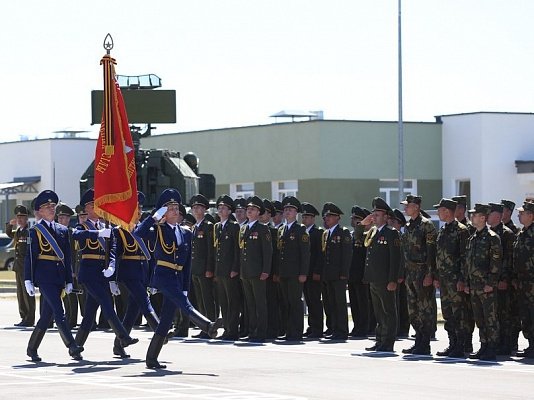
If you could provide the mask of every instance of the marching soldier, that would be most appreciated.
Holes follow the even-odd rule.
[[[304,334],[304,336],[310,339],[318,339],[323,337],[323,305],[321,299],[321,291],[322,285],[321,278],[323,266],[323,256],[321,244],[323,229],[315,225],[315,219],[319,214],[318,210],[310,203],[302,202],[302,222],[310,238],[310,263],[307,280],[304,284],[304,294],[306,303],[308,310],[308,327]]]
[[[346,296],[346,290],[352,256],[352,243],[350,231],[346,228],[339,226],[339,222],[343,212],[334,203],[328,202],[323,205],[322,214],[326,230],[323,232],[322,245],[323,257],[324,261],[322,279],[326,285],[327,299],[328,305],[325,305],[325,310],[328,306],[331,312],[332,324],[332,334],[326,337],[328,339],[338,341],[345,341],[348,337],[348,314]]]
[[[134,235],[155,244],[154,255],[156,263],[151,285],[162,293],[164,298],[161,312],[160,321],[148,348],[146,359],[146,366],[150,369],[164,369],[167,365],[160,364],[157,359],[170,329],[177,307],[187,312],[192,322],[212,338],[217,337],[217,330],[223,325],[221,317],[214,322],[212,322],[196,310],[189,301],[187,297],[191,278],[191,249],[192,235],[191,231],[178,225],[179,215],[179,206],[181,202],[181,194],[175,189],[165,189],[160,195],[156,204],[156,211],[153,216],[145,219],[134,231]]]
[[[191,211],[197,222],[193,226],[192,253],[192,281],[194,289],[194,293],[199,311],[210,320],[215,320],[216,316],[215,289],[213,278],[214,265],[213,230],[214,224],[206,219],[206,211],[209,207],[209,202],[201,193],[191,198]],[[209,338],[204,331],[195,336],[196,337],[205,339]]]
[[[363,235],[361,236],[356,235],[356,229],[367,215],[361,207],[355,205],[352,207],[351,224],[353,228],[352,237],[352,242],[353,248],[351,265],[348,282],[348,291],[352,318],[354,326],[350,334],[351,337],[360,338],[366,338],[369,330],[369,284],[363,280],[365,268],[366,250],[364,243]]]
[[[356,238],[364,238],[364,226],[373,224],[374,226],[366,232],[363,245],[367,248],[365,265],[364,280],[370,284],[370,288],[372,303],[377,322],[376,331],[376,345],[365,349],[369,351],[378,351],[393,352],[397,333],[398,319],[396,305],[396,291],[399,274],[400,256],[400,238],[397,230],[387,225],[388,214],[392,212],[388,204],[378,196],[372,201],[373,210],[372,214],[363,219],[360,225],[355,228]]]
[[[235,341],[239,339],[239,312],[241,308],[241,294],[239,276],[239,224],[229,218],[234,210],[234,201],[227,195],[222,195],[217,200],[217,212],[221,221],[215,224],[213,237],[214,241],[215,257],[215,277],[217,281],[217,291],[225,329],[220,339]]]
[[[287,312],[286,335],[280,339],[290,341],[298,341],[302,340],[304,317],[304,307],[302,299],[303,287],[308,275],[310,258],[310,249],[309,236],[304,225],[298,223],[297,220],[298,213],[302,212],[300,200],[293,196],[286,196],[282,202],[284,212],[285,224],[278,228],[278,268],[280,276],[280,284],[283,300],[286,306]]]
[[[13,267],[15,275],[18,308],[21,319],[21,321],[14,326],[27,327],[33,326],[35,321],[35,296],[29,296],[24,287],[24,262],[27,250],[27,240],[29,232],[28,225],[28,217],[29,213],[27,208],[22,205],[17,205],[14,210],[15,218],[9,221],[6,225],[6,234],[12,239],[15,244],[15,257]]]
[[[121,227],[117,227],[113,229],[113,244],[110,257],[110,268],[113,270],[116,281],[122,283],[128,291],[127,306],[122,322],[125,329],[129,334],[140,314],[144,315],[150,328],[155,331],[160,320],[154,310],[147,292],[148,280],[148,261],[151,257],[150,251],[142,239],[126,230]],[[121,345],[119,338],[115,338],[113,349],[113,354],[123,358],[130,358]],[[142,210],[142,206],[145,200],[145,196],[142,192],[138,192],[138,219],[140,218]],[[115,296],[120,295],[120,289],[117,284],[110,283],[110,288]]]
[[[74,241],[72,238],[72,228],[69,227],[70,222],[70,218],[74,215],[74,211],[67,205],[61,202],[56,208],[57,222],[67,228],[69,237],[69,242],[71,246],[71,265],[74,266],[76,254],[75,250]],[[78,313],[78,299],[76,293],[72,292],[73,293],[67,294],[63,297],[63,303],[68,324],[71,329],[77,325]],[[73,269],[73,286],[76,287],[75,282],[75,277],[76,275]]]
[[[502,219],[504,208],[502,204],[493,203],[489,203],[490,208],[490,212],[487,220],[491,230],[497,234],[501,240],[502,252],[502,264],[501,275],[499,279],[496,292],[497,310],[497,314],[499,322],[499,338],[496,351],[498,355],[511,355],[512,330],[511,309],[511,297],[510,293],[511,283],[511,279],[513,271],[512,265],[513,257],[513,245],[517,237],[512,230],[503,224]]]
[[[35,286],[39,287],[41,294],[41,311],[40,318],[35,327],[30,338],[27,349],[27,355],[34,361],[42,361],[38,355],[37,350],[53,317],[61,337],[65,345],[69,350],[69,355],[76,360],[82,360],[83,347],[77,345],[67,324],[61,301],[61,294],[64,289],[67,294],[72,292],[71,252],[67,229],[54,222],[55,208],[58,202],[58,197],[56,193],[50,190],[45,190],[38,195],[34,204],[34,208],[39,211],[42,220],[29,231],[29,247],[26,256],[24,268],[25,284],[26,290],[31,297],[35,296]]]
[[[240,274],[243,287],[249,335],[248,340],[252,343],[264,343],[267,333],[267,323],[268,319],[266,289],[266,281],[271,273],[272,265],[272,238],[268,227],[258,222],[259,216],[265,212],[263,202],[258,196],[252,196],[247,203],[246,214],[248,222],[241,227],[239,235],[240,259]]]
[[[94,323],[97,310],[99,306],[110,327],[118,338],[122,348],[138,342],[138,339],[131,338],[118,317],[114,309],[109,291],[113,291],[114,281],[108,282],[114,271],[105,264],[105,238],[111,237],[111,229],[102,226],[97,215],[94,210],[94,189],[88,189],[81,198],[80,204],[88,214],[86,222],[76,226],[73,232],[73,239],[77,242],[81,252],[81,261],[78,281],[88,293],[82,320],[76,336],[76,342],[80,347],[85,343]]]
[[[500,238],[497,234],[488,228],[487,222],[490,206],[483,204],[475,204],[475,208],[469,211],[472,215],[472,222],[477,231],[469,239],[467,247],[467,284],[465,292],[470,294],[474,317],[479,330],[481,346],[479,350],[468,357],[488,361],[496,360],[496,347],[498,343],[499,324],[497,318],[497,302],[495,293],[502,270],[502,250]]]
[[[402,247],[404,255],[404,264],[408,297],[408,305],[411,325],[415,328],[416,336],[415,345],[402,351],[407,354],[430,355],[430,340],[434,332],[435,318],[433,303],[435,301],[432,272],[435,268],[436,258],[436,229],[431,221],[421,215],[421,196],[408,195],[401,204],[405,204],[405,212],[410,218],[406,225],[405,231],[402,237]]]
[[[534,257],[534,203],[525,201],[522,207],[518,207],[520,222],[523,226],[518,235],[514,244],[513,257],[513,283],[518,293],[520,308],[521,322],[524,336],[528,340],[529,346],[515,355],[521,357],[534,358]]]
[[[458,202],[445,198],[433,207],[438,209],[438,217],[444,224],[439,230],[436,242],[436,270],[434,276],[434,286],[440,289],[442,316],[445,320],[445,326],[449,339],[449,345],[445,350],[435,353],[439,356],[445,356],[459,358],[465,358],[464,354],[467,327],[465,319],[466,301],[464,294],[465,282],[464,276],[466,257],[466,246],[470,235],[467,227],[456,220],[454,215]]]

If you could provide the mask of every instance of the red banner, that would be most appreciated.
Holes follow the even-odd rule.
[[[107,55],[101,61],[104,67],[104,95],[102,121],[96,148],[94,170],[94,202],[95,212],[101,217],[130,231],[133,229],[136,221],[138,209],[135,153],[123,98],[118,84],[115,78],[114,59]]]

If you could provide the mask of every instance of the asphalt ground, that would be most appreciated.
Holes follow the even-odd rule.
[[[534,361],[511,357],[499,358],[498,362],[487,362],[439,357],[403,355],[401,349],[412,346],[412,340],[404,339],[396,342],[395,353],[368,352],[363,349],[373,344],[372,340],[350,340],[344,343],[329,343],[325,341],[306,341],[296,344],[277,342],[260,345],[243,342],[223,342],[214,340],[186,339],[173,339],[163,347],[159,360],[167,364],[167,369],[158,371],[145,369],[144,359],[152,333],[143,329],[135,329],[131,336],[139,338],[140,342],[128,348],[131,358],[122,360],[112,356],[113,333],[103,331],[92,332],[85,346],[84,360],[79,362],[70,359],[56,329],[48,330],[39,349],[43,362],[31,363],[26,355],[26,347],[32,328],[20,328],[12,326],[18,319],[15,298],[1,297],[0,302],[0,399],[114,399],[235,399],[417,399],[428,397],[435,399],[449,399],[457,397],[476,399],[523,399],[534,398]],[[446,335],[441,324],[437,333],[437,340],[432,342],[432,353],[447,347]],[[520,349],[527,344],[521,336]],[[190,330],[190,334],[196,334],[198,330]]]

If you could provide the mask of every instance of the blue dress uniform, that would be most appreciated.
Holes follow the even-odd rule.
[[[141,311],[150,327],[154,332],[159,324],[159,320],[150,301],[147,291],[149,270],[148,265],[148,261],[151,257],[148,248],[144,247],[147,254],[141,249],[141,239],[137,239],[129,232],[120,227],[113,230],[113,246],[111,252],[110,265],[114,267],[115,271],[116,280],[124,284],[127,288],[129,292],[126,311],[122,323],[127,332],[130,333]],[[116,337],[113,350],[114,354],[124,358],[129,357],[120,345],[120,342]]]
[[[134,230],[134,234],[143,239],[155,243],[154,256],[156,264],[152,279],[151,286],[158,289],[163,295],[163,301],[160,321],[147,351],[146,364],[148,368],[158,369],[167,367],[158,363],[157,359],[172,323],[177,308],[184,309],[192,321],[212,338],[216,337],[218,328],[222,326],[222,318],[213,323],[197,311],[188,300],[187,295],[191,282],[191,248],[192,232],[180,226],[172,226],[167,223],[156,224],[154,218],[148,217]],[[161,194],[156,205],[156,210],[169,204],[176,204],[181,202],[180,193],[174,189],[166,189]]]
[[[30,282],[39,287],[42,297],[40,318],[28,342],[27,355],[34,361],[42,361],[38,355],[37,350],[42,339],[53,318],[54,318],[62,340],[69,349],[69,353],[75,360],[81,360],[82,347],[77,346],[67,323],[62,305],[61,294],[66,285],[72,289],[71,253],[68,232],[66,228],[52,221],[43,220],[36,226],[31,228],[29,234],[29,247],[26,255],[24,269],[25,281]],[[45,204],[58,204],[58,195],[50,190],[45,190],[38,195],[34,204],[35,211]]]
[[[78,282],[83,285],[88,293],[82,320],[76,336],[76,342],[79,346],[84,344],[90,332],[93,325],[98,307],[101,306],[101,311],[119,340],[122,347],[126,347],[139,341],[131,338],[119,319],[114,309],[109,290],[108,278],[104,276],[102,271],[107,267],[105,264],[105,250],[103,245],[99,240],[99,222],[93,222],[88,219],[86,223],[77,225],[72,233],[72,237],[77,243],[81,253],[80,271],[78,277]],[[94,200],[94,190],[90,189],[82,196],[80,204],[83,208]]]

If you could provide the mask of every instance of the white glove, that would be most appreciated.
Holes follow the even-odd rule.
[[[103,275],[107,278],[111,277],[114,273],[115,271],[115,267],[111,265],[109,265],[107,269],[102,270]]]
[[[67,283],[65,287],[65,290],[66,294],[71,294],[73,290],[73,284],[71,283]]]
[[[111,236],[111,229],[109,228],[105,228],[98,230],[98,235],[99,237],[108,238]]]
[[[158,292],[156,288],[149,287],[148,290],[149,294],[152,295],[156,294]]]
[[[156,221],[158,221],[164,216],[167,211],[167,207],[165,206],[163,206],[156,211],[153,216],[154,217]]]
[[[117,282],[113,281],[110,281],[109,284],[110,289],[111,293],[115,296],[119,296],[120,294],[120,290],[118,285]]]
[[[183,291],[183,293],[182,291],[183,295],[187,297],[188,295],[188,291]]]
[[[35,288],[33,284],[30,280],[25,280],[24,282],[26,290],[28,294],[29,295],[33,297],[34,295],[35,297]]]

